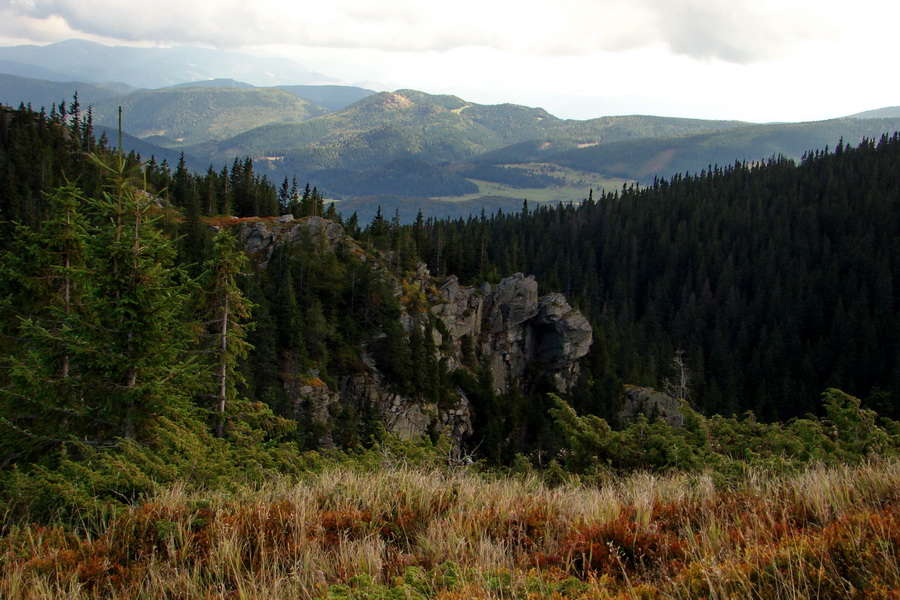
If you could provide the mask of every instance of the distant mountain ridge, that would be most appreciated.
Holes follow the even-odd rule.
[[[894,106],[892,107],[887,107],[866,111],[849,116],[846,118],[867,119],[898,118],[900,118],[900,106]]]
[[[631,179],[648,184],[655,178],[667,178],[676,173],[695,173],[716,165],[723,167],[736,161],[752,163],[779,155],[796,159],[801,158],[806,152],[835,146],[839,141],[855,146],[863,139],[877,139],[883,134],[900,130],[900,116],[892,118],[838,119],[804,123],[751,125],[739,129],[661,138],[644,138],[582,148],[568,149],[547,153],[543,160],[575,169]],[[523,152],[519,160],[508,148],[501,162],[531,162],[535,160],[533,152]]]
[[[26,45],[0,48],[0,60],[17,64],[17,75],[45,78],[60,81],[76,80],[91,83],[118,81],[137,88],[158,88],[188,82],[221,78],[229,78],[259,86],[273,86],[289,84],[336,84],[336,80],[315,72],[292,60],[283,58],[260,58],[241,53],[190,47],[144,48],[125,46],[108,46],[82,40],[68,40],[44,46]],[[28,65],[40,71],[41,75],[28,75],[22,65]],[[58,78],[45,76],[56,73]]]
[[[340,111],[298,123],[271,123],[218,142],[187,147],[186,151],[198,156],[209,156],[213,162],[220,162],[237,153],[254,157],[273,157],[268,166],[276,179],[294,174],[324,184],[330,192],[342,195],[350,192],[334,180],[334,170],[360,171],[373,169],[391,160],[410,159],[436,164],[471,161],[514,144],[539,139],[541,144],[564,149],[584,147],[626,139],[716,131],[744,127],[750,124],[733,121],[711,121],[655,117],[608,117],[584,121],[563,120],[542,109],[511,104],[485,105],[468,102],[456,96],[429,94],[414,90],[399,90],[370,95]],[[361,182],[355,178],[352,187],[357,190]]]
[[[547,201],[581,200],[589,187],[605,187],[631,181],[650,183],[653,179],[746,161],[752,163],[777,155],[798,159],[807,151],[835,145],[840,140],[850,144],[900,130],[900,107],[887,107],[833,120],[804,123],[767,124],[633,115],[568,121],[539,108],[510,104],[481,105],[453,95],[435,95],[408,89],[386,92],[335,84],[295,62],[205,49],[112,47],[72,40],[51,45],[0,48],[0,84],[0,102],[14,106],[23,102],[38,108],[70,101],[77,89],[81,107],[92,106],[95,126],[114,126],[121,105],[125,131],[141,139],[142,156],[178,156],[182,151],[190,165],[230,165],[235,158],[251,157],[260,171],[276,183],[284,178],[313,183],[330,198],[366,198],[369,205],[382,195],[393,199],[463,197],[466,202],[502,202],[538,198]]]
[[[372,90],[355,86],[333,85],[284,85],[278,87],[331,111],[338,111],[376,92]]]
[[[178,146],[194,144],[231,137],[249,129],[274,122],[298,122],[326,114],[328,110],[278,88],[261,88],[236,86],[215,87],[179,85],[155,90],[138,90],[125,95],[104,99],[94,105],[94,121],[103,124],[116,124],[118,106],[123,108],[123,128],[139,138],[156,137],[162,145]]]
[[[108,99],[121,96],[135,90],[125,84],[91,84],[75,81],[54,81],[24,77],[16,75],[0,73],[0,103],[9,106],[17,107],[20,103],[30,104],[38,111],[42,106],[49,111],[53,103],[58,105],[61,101],[70,102],[76,90],[79,95],[79,102],[85,106],[97,104]],[[0,64],[0,72],[4,65]]]

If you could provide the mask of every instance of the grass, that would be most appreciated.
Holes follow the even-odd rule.
[[[282,479],[239,493],[187,493],[183,487],[173,486],[99,523],[45,525],[4,522],[0,542],[0,598],[436,598],[446,600],[458,598],[900,598],[900,462],[888,461],[854,466],[815,466],[791,476],[752,471],[740,482],[720,489],[709,474],[632,475],[597,486],[547,487],[537,476],[507,477],[474,472],[386,466],[373,473],[340,466],[297,480]]]
[[[612,191],[622,188],[623,183],[632,183],[626,180],[606,178],[596,174],[563,167],[554,164],[531,163],[523,165],[505,165],[520,168],[537,173],[547,174],[563,179],[566,185],[541,188],[517,188],[501,184],[472,179],[468,180],[479,186],[479,192],[462,196],[444,197],[436,197],[431,199],[454,202],[472,200],[487,196],[495,196],[526,200],[540,203],[549,202],[580,202],[586,198],[589,190],[593,189],[598,196],[601,190]]]

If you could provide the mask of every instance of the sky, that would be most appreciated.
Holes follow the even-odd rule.
[[[900,3],[895,0],[753,0],[457,0],[448,3],[423,0],[153,0],[0,0],[0,45],[43,44],[75,38],[115,45],[162,46],[192,45],[293,58],[310,69],[345,82],[385,90],[411,88],[433,93],[450,93],[479,104],[508,102],[544,108],[559,117],[580,119],[619,114],[635,114],[773,122],[819,120],[900,104],[900,80],[895,71],[896,46],[891,32],[900,24]]]

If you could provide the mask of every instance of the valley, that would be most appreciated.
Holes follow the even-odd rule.
[[[369,220],[380,197],[387,206],[401,199],[411,206],[426,207],[436,215],[460,214],[462,205],[473,209],[508,207],[526,198],[533,202],[580,202],[591,189],[612,191],[632,182],[646,185],[678,173],[694,173],[740,161],[759,162],[778,155],[798,160],[809,150],[874,138],[900,128],[900,118],[888,109],[819,122],[772,124],[657,117],[640,115],[600,117],[581,121],[560,119],[542,109],[509,104],[481,105],[451,95],[433,95],[413,90],[379,92],[353,86],[326,84],[262,87],[220,77],[146,90],[118,84],[32,79],[13,74],[3,75],[0,101],[11,105],[23,102],[46,107],[70,101],[76,91],[83,108],[90,105],[95,126],[115,130],[118,108],[122,106],[124,131],[142,141],[129,144],[146,158],[149,154],[174,166],[182,152],[191,169],[199,171],[210,165],[217,170],[249,157],[273,184],[292,179],[315,186],[339,207],[360,207],[360,216]],[[518,167],[532,174],[561,173],[564,181],[549,179],[509,184],[507,171],[495,169],[485,177],[487,167]],[[466,176],[472,169],[481,169],[482,176]],[[418,208],[406,208],[402,213],[414,215]]]

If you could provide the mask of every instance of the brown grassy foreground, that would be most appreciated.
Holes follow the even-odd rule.
[[[387,467],[372,475],[337,467],[301,481],[278,481],[241,493],[189,494],[177,486],[105,520],[82,527],[5,524],[0,545],[0,597],[5,599],[52,598],[294,598],[438,598],[443,600],[477,598],[900,598],[900,462],[888,461],[851,467],[814,467],[795,475],[775,476],[751,471],[738,483],[720,490],[710,475],[635,475],[595,487],[578,486],[549,488],[535,478],[507,478],[470,473]]]

